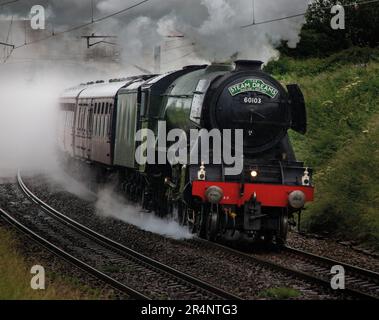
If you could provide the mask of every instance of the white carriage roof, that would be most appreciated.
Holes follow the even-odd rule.
[[[80,98],[104,98],[108,97],[110,98],[114,98],[119,90],[126,85],[129,81],[123,81],[119,82],[103,83],[90,85],[86,87],[84,91],[80,93]]]
[[[137,80],[129,85],[124,89],[128,90],[133,90],[137,89],[143,84],[146,82],[145,80],[141,79],[142,80]]]
[[[60,96],[60,98],[72,98],[76,99],[82,90],[83,91],[86,87],[86,85],[82,85],[80,86],[79,86],[65,90]]]

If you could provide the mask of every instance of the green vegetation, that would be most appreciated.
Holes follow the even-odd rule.
[[[324,231],[335,232],[339,235],[351,239],[355,239],[369,243],[378,248],[379,244],[379,161],[379,114],[375,114],[369,122],[363,133],[350,140],[316,175],[316,187],[318,188],[316,201],[310,208],[307,218],[307,226],[312,230],[318,232]]]
[[[261,292],[259,295],[260,298],[265,298],[279,300],[283,300],[287,299],[296,298],[300,296],[301,295],[300,291],[299,291],[295,289],[283,287],[279,287],[277,288],[273,288],[267,289]]]
[[[50,299],[54,300],[61,299],[95,299],[100,296],[98,292],[93,292],[88,288],[84,288],[75,283],[75,279],[62,279],[62,277],[46,270],[46,290],[32,290],[30,286],[31,277],[30,270],[31,267],[17,251],[18,244],[17,241],[10,232],[3,228],[0,228],[0,300],[23,300]]]
[[[368,48],[351,48],[324,59],[314,58],[296,60],[296,59],[284,56],[278,61],[269,63],[266,69],[271,72],[284,83],[298,83],[303,90],[307,104],[308,120],[308,132],[306,136],[291,133],[293,143],[299,159],[305,160],[306,164],[315,168],[314,182],[316,186],[316,201],[310,205],[305,213],[304,227],[313,232],[327,232],[335,236],[362,241],[379,247],[379,99],[379,50]]]
[[[295,57],[327,57],[329,55],[354,46],[369,47],[373,48],[379,45],[379,34],[377,31],[379,28],[379,5],[375,3],[358,4],[366,1],[344,0],[314,0],[309,6],[306,16],[306,22],[301,31],[300,36],[301,40],[295,49],[288,48],[284,43],[280,49],[281,53]],[[332,18],[336,15],[331,13],[331,7],[336,4],[340,4],[344,6],[345,14],[345,29],[333,30],[330,24]]]

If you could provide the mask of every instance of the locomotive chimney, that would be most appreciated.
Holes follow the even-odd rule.
[[[235,66],[235,71],[259,71],[263,68],[262,67],[263,62],[258,60],[238,60],[235,62],[236,68]]]
[[[233,71],[233,65],[229,63],[212,62],[207,68],[206,70],[209,72],[227,71]]]

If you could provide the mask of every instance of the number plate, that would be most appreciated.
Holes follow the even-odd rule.
[[[258,97],[246,97],[242,99],[243,103],[248,104],[262,104],[263,102],[262,103],[262,98]]]

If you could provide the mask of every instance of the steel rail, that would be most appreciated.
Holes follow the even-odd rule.
[[[331,286],[331,282],[320,277],[314,275],[310,273],[301,271],[294,268],[288,267],[280,263],[274,262],[267,259],[261,258],[255,255],[250,254],[225,246],[221,244],[201,239],[196,239],[196,242],[201,243],[199,244],[207,245],[223,251],[251,261],[258,264],[261,264],[268,268],[272,270],[276,270],[309,282],[317,284],[327,289],[334,291]],[[367,293],[347,286],[344,290],[335,290],[337,294],[339,293],[344,294],[344,293],[356,298],[366,300],[377,300],[378,296]]]
[[[374,271],[363,268],[346,263],[329,258],[324,256],[320,256],[309,252],[294,248],[289,246],[284,246],[284,250],[290,253],[292,253],[316,260],[334,265],[338,265],[343,266],[346,270],[350,270],[365,276],[370,277],[378,281],[379,281],[379,273]]]
[[[5,221],[46,249],[58,257],[63,259],[78,268],[116,289],[128,295],[132,298],[140,300],[149,300],[151,299],[137,291],[110,277],[104,273],[91,266],[79,259],[70,254],[39,235],[33,231],[17,220],[4,210],[0,208],[0,215],[3,219]]]
[[[291,256],[298,256],[300,261],[312,263],[323,266],[329,270],[334,266],[341,266],[344,268],[346,277],[350,277],[350,282],[355,281],[363,283],[364,282],[366,286],[371,286],[375,287],[377,294],[372,297],[379,298],[379,273],[371,270],[366,269],[356,266],[323,256],[321,256],[302,250],[287,246],[282,247],[282,252]],[[346,281],[348,285],[349,281]]]
[[[175,277],[190,284],[202,289],[219,297],[222,299],[231,300],[242,300],[240,297],[225,291],[199,279],[159,262],[140,253],[97,232],[79,223],[51,207],[35,195],[26,185],[22,179],[20,170],[18,171],[17,180],[20,187],[28,198],[40,207],[45,212],[52,217],[69,227],[84,235],[97,243],[106,247],[112,251],[124,256],[131,256],[140,261],[160,271]]]

